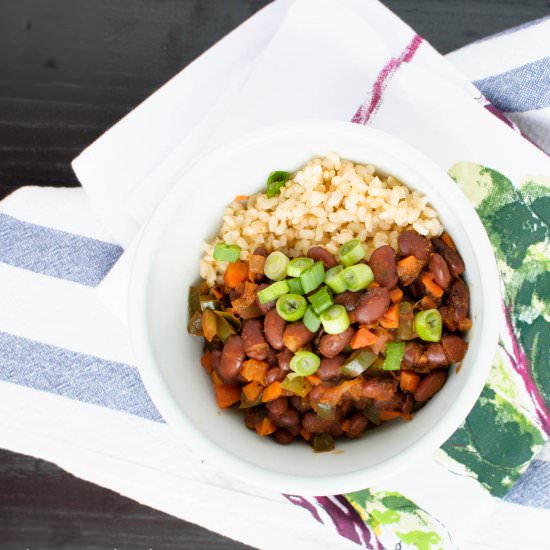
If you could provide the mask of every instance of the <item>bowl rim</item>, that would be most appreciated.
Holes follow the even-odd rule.
[[[146,312],[149,280],[156,243],[161,236],[168,221],[180,206],[183,199],[194,190],[182,184],[184,180],[198,178],[211,162],[218,163],[230,158],[237,152],[263,140],[291,133],[331,130],[336,133],[352,134],[373,139],[402,158],[413,159],[415,165],[422,164],[422,174],[431,180],[449,183],[445,191],[447,202],[452,203],[471,243],[482,277],[482,306],[485,311],[500,312],[500,284],[496,260],[485,229],[470,202],[449,176],[429,158],[398,138],[376,129],[352,123],[332,120],[304,120],[269,126],[246,135],[203,156],[181,174],[177,182],[165,196],[141,232],[132,262],[128,292],[128,305],[130,338],[140,375],[152,400],[165,420],[186,433],[185,441],[193,453],[198,452],[213,467],[254,485],[284,493],[308,495],[330,495],[355,491],[394,475],[437,450],[461,424],[476,402],[487,379],[497,345],[501,315],[483,315],[482,343],[475,358],[476,369],[470,373],[468,380],[439,421],[410,446],[391,458],[362,470],[319,477],[303,477],[274,472],[242,459],[221,448],[193,425],[182,412],[167,388],[155,360],[152,346],[149,338]]]

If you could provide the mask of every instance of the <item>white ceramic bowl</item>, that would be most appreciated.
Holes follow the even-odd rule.
[[[159,207],[145,229],[134,262],[130,290],[130,324],[132,340],[142,378],[154,402],[179,439],[212,466],[254,484],[291,494],[318,495],[336,494],[365,488],[407,467],[436,450],[462,422],[474,404],[485,382],[497,343],[499,311],[498,276],[493,253],[481,222],[465,197],[452,180],[428,158],[392,136],[358,125],[333,121],[305,121],[269,128],[245,137],[203,158],[184,174]],[[239,194],[251,194],[263,189],[267,175],[274,169],[295,170],[311,158],[333,152],[358,162],[374,164],[381,171],[396,177],[411,187],[426,194],[455,241],[466,265],[466,277],[470,290],[473,327],[469,335],[469,349],[458,374],[453,372],[443,389],[410,422],[394,421],[354,441],[337,441],[337,452],[315,454],[309,446],[301,444],[281,446],[246,429],[239,411],[218,411],[209,379],[200,365],[202,340],[186,333],[188,287],[197,281],[202,241],[212,237],[218,232],[224,206]]]

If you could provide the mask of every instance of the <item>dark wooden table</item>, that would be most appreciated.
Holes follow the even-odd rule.
[[[24,184],[57,186],[78,185],[69,163],[77,153],[204,50],[269,1],[259,0],[0,0],[0,198]],[[137,549],[141,550],[247,548],[238,543],[138,504],[112,492],[75,478],[50,463],[0,450],[0,549]],[[477,39],[550,13],[550,0],[386,0],[386,4],[444,53]]]

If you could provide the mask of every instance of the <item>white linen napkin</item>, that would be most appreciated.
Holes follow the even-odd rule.
[[[162,510],[260,548],[392,548],[545,549],[549,513],[550,455],[548,450],[530,462],[547,435],[549,418],[536,380],[525,370],[526,356],[535,363],[536,343],[522,351],[518,334],[504,335],[488,385],[467,423],[435,456],[377,487],[347,495],[322,498],[287,497],[248,486],[197,461],[152,405],[135,368],[125,329],[126,269],[132,242],[162,196],[190,162],[227,139],[267,123],[310,117],[351,119],[389,131],[427,153],[469,191],[472,173],[482,185],[510,185],[497,194],[499,209],[507,200],[514,210],[526,209],[536,222],[516,231],[522,236],[533,233],[534,277],[545,255],[541,203],[542,175],[550,174],[550,159],[494,115],[495,111],[468,80],[393,14],[376,1],[282,0],[268,6],[174,78],[85,151],[73,164],[85,190],[22,189],[0,203],[0,412],[0,444],[6,448],[51,460],[77,475]],[[521,65],[478,68],[476,44],[454,54],[456,62],[477,81],[486,80],[485,94],[504,98],[517,69],[536,62],[537,79],[514,79],[514,97],[515,119],[529,132],[534,114],[547,108],[545,90],[529,83],[548,82],[546,41],[528,38],[548,35],[548,20],[515,32],[480,44],[498,41],[503,58],[508,45],[524,49]],[[522,311],[524,324],[538,318],[538,301]],[[499,258],[504,274],[513,272],[515,285],[523,274],[509,269],[506,256]],[[519,247],[514,234],[505,234],[509,248]],[[481,421],[484,437],[470,439]],[[487,228],[499,236],[500,224]],[[486,223],[491,213],[479,212]],[[521,119],[524,107],[531,117]],[[536,142],[541,133],[529,134]]]

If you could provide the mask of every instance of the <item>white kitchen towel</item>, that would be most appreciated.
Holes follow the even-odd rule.
[[[546,453],[531,461],[547,436],[549,422],[545,348],[547,337],[544,264],[548,248],[546,176],[550,173],[549,159],[494,115],[498,113],[470,82],[381,4],[371,1],[299,1],[273,3],[186,69],[87,150],[74,164],[86,190],[22,189],[0,204],[0,395],[0,444],[7,448],[52,460],[71,472],[160,509],[260,548],[339,548],[363,546],[369,548],[544,548],[549,511],[550,462]],[[128,344],[124,323],[110,313],[119,292],[102,292],[107,304],[97,298],[97,287],[126,288],[120,257],[145,220],[188,162],[233,136],[263,124],[300,117],[342,118],[388,130],[423,150],[453,176],[473,201],[492,238],[505,282],[507,327],[483,395],[462,428],[431,459],[375,488],[327,498],[284,496],[249,487],[198,462],[155,410],[138,376]],[[545,40],[529,44],[529,33],[523,35],[522,46],[532,63],[548,54]],[[463,55],[463,69],[476,55],[474,47]],[[497,76],[502,67],[487,67],[485,76]],[[548,30],[548,21],[533,25],[530,31]],[[300,86],[280,86],[290,80]]]

